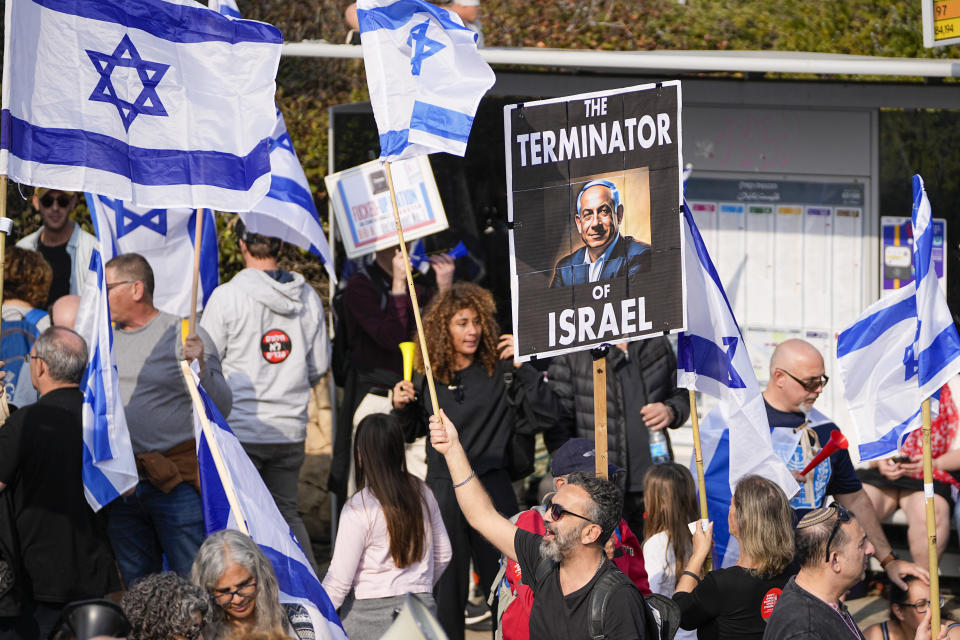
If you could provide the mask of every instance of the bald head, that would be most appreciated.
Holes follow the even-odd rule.
[[[822,379],[825,373],[824,361],[822,355],[812,344],[800,339],[789,339],[779,344],[774,351],[770,363],[770,377],[763,395],[769,404],[779,410],[789,412],[807,412],[822,392],[824,383],[817,384],[816,381]]]
[[[51,307],[50,312],[52,325],[73,329],[75,325],[76,317],[80,301],[80,297],[72,294],[68,294],[57,299]]]
[[[823,366],[823,358],[819,351],[810,343],[800,339],[789,339],[777,345],[770,360],[770,376],[772,380],[775,369],[786,369],[790,370],[797,365],[815,365]]]

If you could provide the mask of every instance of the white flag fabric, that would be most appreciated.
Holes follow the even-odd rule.
[[[840,374],[844,384],[844,395],[853,423],[849,436],[862,461],[887,456],[898,449],[907,435],[921,425],[921,404],[924,399],[933,397],[931,409],[935,414],[939,389],[960,370],[960,340],[951,314],[937,280],[932,261],[933,235],[930,206],[920,176],[913,176],[914,281],[870,306],[838,336],[837,353]]]
[[[334,607],[256,469],[227,423],[193,375],[215,442],[210,443],[194,406],[195,430],[206,535],[225,529],[246,530],[272,564],[278,581],[280,603],[301,606],[309,613],[317,639],[346,640],[346,636]],[[227,497],[227,487],[233,487],[240,513],[234,511]],[[224,465],[222,477],[214,458],[214,448],[218,449]]]
[[[112,198],[86,193],[86,200],[96,234],[101,244],[104,264],[117,255],[128,253],[139,253],[149,262],[155,274],[154,305],[163,311],[182,317],[188,316],[190,311],[197,211],[192,209],[151,209],[135,206]],[[216,224],[213,214],[209,209],[204,209],[202,236],[198,308],[202,308],[219,281]]]
[[[274,93],[282,36],[274,26],[252,21],[231,20],[191,0],[20,0],[6,3],[0,170],[18,182],[59,189],[98,193],[146,207],[206,207],[230,211],[247,210],[267,193],[270,181],[269,136],[275,124]]]
[[[248,212],[241,212],[240,217],[249,231],[266,236],[279,238],[311,253],[321,259],[332,283],[336,283],[337,279],[329,247],[307,178],[297,157],[281,112],[277,108],[275,126],[270,138],[271,183],[267,195]],[[234,0],[209,0],[209,8],[231,18],[240,18],[241,14]]]
[[[98,251],[94,249],[89,267],[92,274],[86,278],[75,323],[75,331],[86,340],[90,358],[81,385],[84,396],[82,412],[83,428],[83,455],[82,474],[85,496],[92,509],[97,511],[137,484],[138,476],[124,411],[113,348],[113,336],[102,260]]]
[[[685,255],[686,331],[678,335],[678,386],[699,391],[718,398],[719,402],[703,422],[700,429],[709,516],[714,523],[715,556],[720,566],[728,566],[736,561],[736,551],[727,548],[731,538],[726,521],[733,490],[740,478],[752,474],[761,475],[778,484],[790,498],[799,488],[783,461],[774,451],[763,398],[737,322],[727,299],[720,279],[685,201],[683,209]]]
[[[381,159],[387,161],[436,152],[447,152],[463,157],[477,107],[482,97],[495,81],[495,74],[477,51],[477,34],[465,27],[457,16],[436,5],[420,0],[357,0],[357,13],[370,98],[380,137]]]

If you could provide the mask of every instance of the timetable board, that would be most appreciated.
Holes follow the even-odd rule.
[[[836,335],[863,310],[866,181],[825,181],[773,180],[756,174],[744,179],[691,177],[686,184],[686,197],[744,335],[758,379],[763,387],[769,376],[769,358],[777,344],[789,338],[802,338],[815,345],[824,356],[827,375],[833,378],[816,406],[841,424],[846,414],[835,366]]]

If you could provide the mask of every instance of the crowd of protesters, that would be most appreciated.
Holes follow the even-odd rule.
[[[733,491],[725,527],[739,553],[733,566],[708,566],[715,524],[701,520],[691,471],[651,453],[656,433],[682,425],[691,412],[686,393],[676,388],[676,356],[666,337],[640,342],[608,352],[609,461],[607,479],[596,477],[589,356],[564,355],[538,368],[514,361],[513,336],[501,332],[494,295],[475,283],[455,281],[453,258],[433,256],[431,285],[417,285],[437,402],[431,396],[424,353],[413,351],[413,376],[406,380],[398,343],[417,338],[400,251],[383,250],[344,284],[343,397],[330,483],[342,506],[332,560],[322,582],[350,638],[380,638],[409,594],[417,595],[453,640],[463,638],[472,573],[491,605],[490,620],[501,638],[645,638],[654,633],[652,608],[657,603],[674,612],[678,638],[864,638],[842,601],[849,588],[863,579],[867,558],[876,555],[889,579],[890,620],[865,630],[871,638],[929,638],[930,594],[926,570],[895,556],[878,522],[897,506],[916,513],[916,444],[905,444],[906,455],[857,474],[845,450],[828,458],[824,482],[810,483],[798,471],[837,426],[827,421],[809,425],[806,416],[827,382],[821,353],[804,341],[786,340],[774,352],[764,398],[771,428],[801,433],[780,455],[808,492],[789,499],[775,482],[757,475],[743,477]],[[81,382],[90,356],[83,338],[72,330],[84,233],[68,217],[76,195],[52,190],[33,198],[45,226],[29,239],[43,250],[18,247],[6,253],[3,333],[5,398],[13,412],[0,429],[0,638],[81,637],[78,627],[99,628],[101,636],[158,639],[315,637],[305,609],[281,602],[272,563],[248,536],[229,529],[205,537],[190,399],[177,363],[195,359],[204,388],[230,423],[311,562],[311,544],[296,507],[309,392],[332,363],[322,302],[303,277],[278,266],[279,242],[240,229],[240,247],[246,269],[215,291],[197,329],[152,303],[156,273],[137,253],[118,256],[106,264],[104,280],[115,324],[117,371],[140,480],[134,490],[95,514],[84,497]],[[542,433],[552,459],[552,489],[536,507],[516,485],[530,472],[519,435]],[[938,513],[948,520],[956,412],[946,390],[937,423]],[[284,336],[279,350],[263,346],[267,334]],[[374,413],[361,408],[369,395],[383,399]],[[913,557],[924,557],[911,532]],[[941,637],[960,631],[946,622]]]

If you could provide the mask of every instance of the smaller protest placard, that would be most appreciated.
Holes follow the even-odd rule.
[[[351,259],[397,245],[398,240],[385,167],[379,159],[325,177],[325,181],[347,256]],[[405,240],[414,240],[446,229],[448,224],[427,155],[390,163],[399,213]]]

